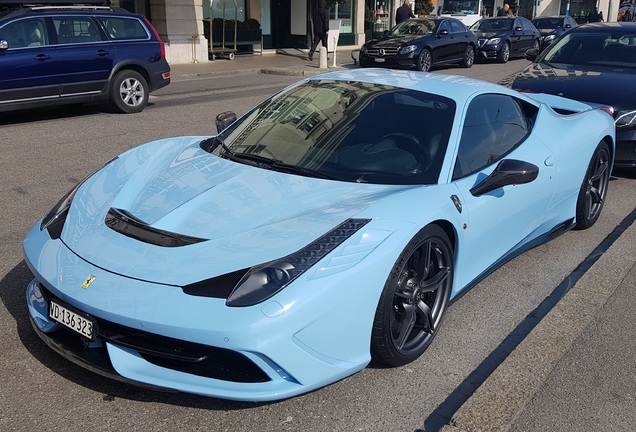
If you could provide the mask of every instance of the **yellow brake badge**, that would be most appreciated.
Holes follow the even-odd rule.
[[[90,275],[84,282],[82,285],[82,288],[87,289],[88,289],[91,284],[96,278],[95,276]]]

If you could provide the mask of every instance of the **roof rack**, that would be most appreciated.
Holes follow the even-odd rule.
[[[114,10],[110,6],[88,5],[82,5],[76,4],[78,5],[59,5],[33,6],[29,6],[29,9],[33,11],[44,10],[109,10],[107,11]]]
[[[66,5],[70,6],[77,5],[94,5],[109,6],[111,1],[107,0],[80,0],[82,1],[74,0],[30,0],[32,1],[24,0],[0,0],[0,5],[12,5],[29,7],[38,6],[62,6]]]

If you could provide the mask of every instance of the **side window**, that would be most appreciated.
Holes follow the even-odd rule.
[[[526,106],[510,96],[495,94],[477,96],[470,104],[467,110],[462,131],[454,172],[453,179],[457,179],[473,173],[499,160],[514,149],[526,138],[530,131],[533,118],[537,111],[536,107]]]
[[[73,17],[54,17],[53,20],[57,35],[59,44],[71,44],[97,42],[102,40],[99,30],[97,26],[90,17],[71,16]]]
[[[442,21],[442,22],[439,27],[438,32],[443,30],[447,30],[450,34],[451,30],[450,26],[448,22],[449,21]]]
[[[95,17],[105,30],[110,40],[145,40],[149,39],[149,35],[144,25],[137,18],[111,17],[103,17],[99,16]]]
[[[525,31],[526,30],[533,30],[534,25],[528,20],[524,18],[519,18],[521,19],[521,23]]]
[[[463,24],[457,21],[450,21],[452,32],[453,33],[459,33],[466,32],[466,29]]]
[[[10,49],[15,48],[22,48],[48,45],[48,38],[45,30],[46,28],[43,20],[39,18],[32,18],[30,19],[25,19],[12,22],[0,28],[0,39],[6,39]]]

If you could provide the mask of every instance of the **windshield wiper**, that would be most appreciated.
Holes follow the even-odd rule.
[[[279,160],[271,165],[271,168],[275,169],[278,171],[294,174],[297,174],[305,176],[325,179],[334,180],[338,180],[333,177],[326,174],[313,169],[307,168],[301,166],[284,163]]]
[[[222,142],[223,155],[229,159],[234,161],[241,162],[246,161],[253,162],[255,166],[270,169],[275,171],[301,175],[310,177],[335,180],[333,177],[313,169],[302,167],[297,165],[289,164],[277,159],[273,159],[250,153],[235,153],[224,144]]]

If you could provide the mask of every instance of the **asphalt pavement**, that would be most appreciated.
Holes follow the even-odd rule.
[[[636,306],[636,208],[579,266],[576,271],[560,284],[510,335],[424,422],[420,431],[468,432],[499,431],[632,431],[636,429],[636,326],[625,327],[625,314],[633,315]],[[266,51],[261,55],[238,55],[233,59],[202,60],[197,63],[171,65],[173,80],[194,79],[200,77],[238,75],[265,73],[308,76],[332,70],[356,67],[353,58],[355,47],[339,47],[334,61],[333,52],[321,60],[317,54],[310,62],[305,50]]]

